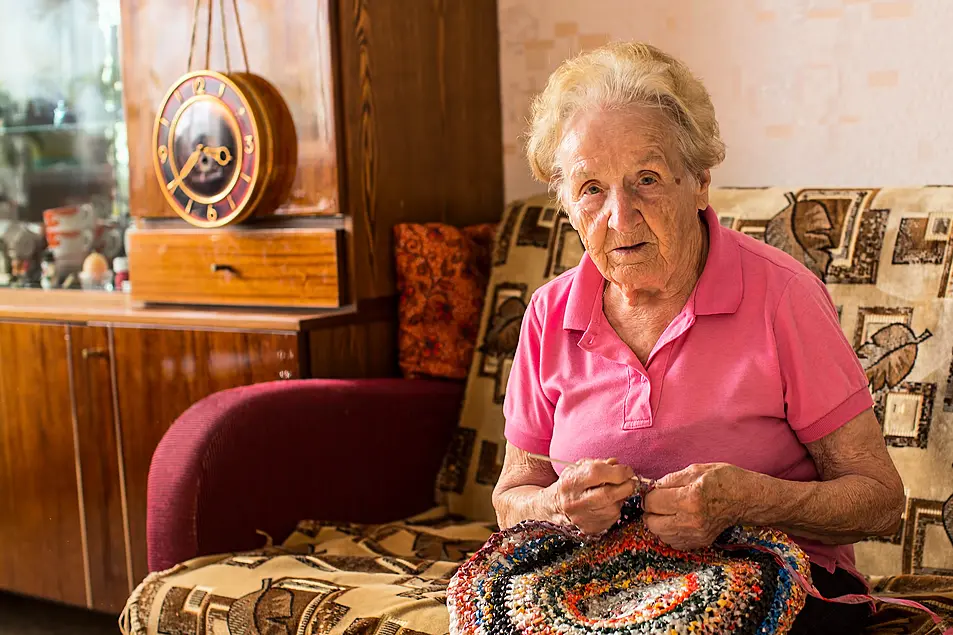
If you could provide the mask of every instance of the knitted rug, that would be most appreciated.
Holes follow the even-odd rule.
[[[667,546],[646,529],[641,517],[640,500],[637,496],[625,504],[621,521],[600,536],[586,536],[573,528],[531,520],[493,535],[486,545],[461,566],[451,580],[448,591],[451,635],[604,635],[706,633],[757,633],[770,635],[787,633],[807,598],[801,582],[811,583],[808,556],[783,533],[767,529],[735,527],[725,532],[711,548],[683,553]]]

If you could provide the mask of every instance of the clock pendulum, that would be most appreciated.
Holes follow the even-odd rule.
[[[155,118],[153,137],[153,161],[160,188],[167,202],[177,214],[192,225],[207,228],[237,224],[257,212],[274,210],[288,198],[295,175],[297,155],[296,133],[288,106],[272,83],[248,70],[248,59],[236,0],[233,5],[246,72],[232,72],[225,23],[225,0],[220,0],[226,73],[210,70],[211,26],[214,0],[208,0],[208,26],[205,69],[191,70],[200,0],[195,0],[190,51],[186,74],[177,79],[167,91]]]

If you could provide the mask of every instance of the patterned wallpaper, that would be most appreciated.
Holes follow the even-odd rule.
[[[501,37],[501,69],[505,167],[507,198],[521,197],[544,189],[532,179],[520,150],[531,96],[542,88],[549,74],[564,57],[615,39],[644,39],[680,57],[703,78],[712,95],[728,150],[726,162],[713,174],[715,185],[753,186],[758,185],[873,186],[953,183],[953,42],[947,34],[953,22],[953,3],[949,0],[499,0]]]

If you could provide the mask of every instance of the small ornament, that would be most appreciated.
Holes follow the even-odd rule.
[[[55,257],[51,251],[47,250],[43,253],[41,260],[41,278],[40,283],[42,288],[46,290],[56,288],[58,283]]]

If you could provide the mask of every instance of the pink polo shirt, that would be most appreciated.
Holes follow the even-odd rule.
[[[703,216],[709,228],[710,246],[705,268],[686,306],[662,334],[644,367],[604,317],[602,301],[605,280],[587,254],[576,267],[538,289],[526,309],[504,405],[506,439],[520,449],[568,460],[615,457],[641,474],[656,479],[694,463],[724,462],[783,479],[801,481],[819,480],[818,472],[804,444],[820,439],[873,405],[866,375],[840,327],[837,312],[823,283],[801,263],[779,250],[721,226],[710,206]],[[832,571],[835,565],[854,571],[852,546],[831,546],[800,538],[796,540],[814,562]]]

